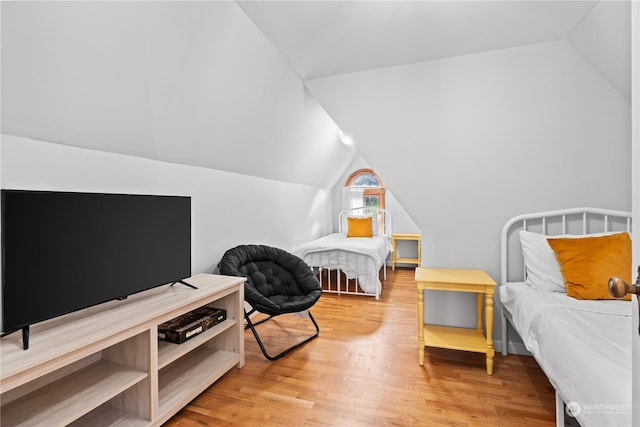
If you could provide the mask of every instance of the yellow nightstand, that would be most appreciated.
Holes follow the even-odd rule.
[[[424,366],[424,345],[435,347],[486,353],[486,374],[493,375],[493,368],[494,350],[492,340],[493,316],[493,298],[495,282],[484,270],[445,269],[429,268],[416,268],[415,279],[417,283],[418,305],[418,336],[419,364]],[[463,292],[477,293],[477,325],[475,329],[430,325],[424,325],[424,289]],[[483,297],[484,293],[484,307],[486,323],[486,337],[483,328]]]
[[[391,236],[391,241],[393,249],[392,256],[392,270],[395,270],[396,263],[405,263],[416,264],[419,268],[421,264],[421,233],[393,233]],[[408,240],[417,242],[417,258],[402,258],[398,257],[397,242],[399,240]]]

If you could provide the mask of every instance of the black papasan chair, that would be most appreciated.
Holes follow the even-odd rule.
[[[273,356],[268,353],[257,332],[255,326],[276,316],[288,313],[295,313],[307,310],[317,302],[321,295],[322,290],[319,282],[308,265],[300,258],[290,253],[278,248],[262,245],[241,245],[226,251],[219,264],[220,274],[246,277],[244,292],[244,298],[252,307],[248,313],[245,309],[245,318],[248,326],[252,331],[263,354],[270,361],[276,360],[319,335],[319,327],[310,312],[307,313],[315,327],[315,333],[302,341]],[[250,317],[256,311],[268,315],[268,317],[254,323]]]

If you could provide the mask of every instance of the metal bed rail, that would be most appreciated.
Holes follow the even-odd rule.
[[[380,296],[382,286],[380,278],[380,270],[384,271],[382,280],[386,280],[387,266],[387,259],[385,259],[380,267],[376,268],[374,259],[357,252],[341,249],[334,249],[330,250],[319,250],[306,253],[303,259],[316,273],[324,292],[330,293],[372,296],[377,300]],[[350,266],[346,269],[342,266],[346,264],[345,258],[351,258]]]

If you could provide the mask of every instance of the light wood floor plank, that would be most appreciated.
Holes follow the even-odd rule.
[[[167,427],[216,426],[306,426],[310,427],[433,426],[463,427],[480,426],[554,426],[554,390],[532,357],[512,355],[506,357],[496,354],[494,376],[486,375],[484,354],[426,348],[424,366],[418,366],[416,295],[412,269],[389,270],[380,301],[365,297],[324,294],[312,310],[321,330],[319,337],[276,362],[270,362],[264,359],[250,331],[245,332],[246,365],[242,368],[231,371],[165,424]],[[257,327],[269,350],[273,353],[311,332],[310,321],[294,316],[282,316]]]

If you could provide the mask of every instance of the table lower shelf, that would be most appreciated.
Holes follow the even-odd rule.
[[[395,264],[415,264],[418,266],[420,266],[421,262],[421,260],[417,258],[396,258],[394,261]]]
[[[424,325],[423,328],[425,346],[467,351],[477,352],[486,354],[487,350],[486,338],[483,333],[474,329],[433,325]]]

